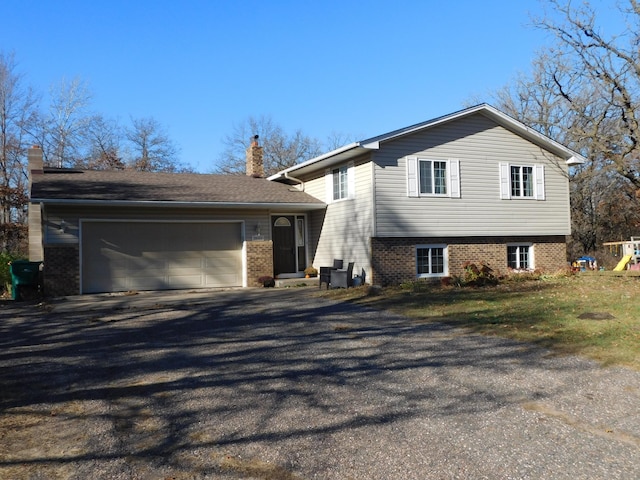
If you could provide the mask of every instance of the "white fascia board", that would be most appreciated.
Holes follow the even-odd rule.
[[[284,173],[290,173],[335,157],[356,149],[368,149],[369,147],[358,142],[354,142],[306,161],[287,168],[267,178],[267,180],[276,180],[284,177]]]
[[[578,154],[577,154],[566,160],[566,164],[569,165],[580,165],[586,163],[586,158]]]
[[[376,142],[371,142],[362,144],[362,147],[371,150],[378,150],[380,147],[380,142],[378,141],[374,141]]]
[[[547,136],[531,128],[514,118],[502,112],[489,104],[484,103],[424,122],[408,127],[390,132],[361,142],[363,145],[376,144],[379,146],[380,142],[388,141],[403,136],[408,135],[421,130],[435,127],[435,126],[478,113],[483,113],[498,123],[511,129],[529,140],[535,139],[540,145],[562,157],[570,165],[584,163],[588,160],[576,152],[555,141]]]
[[[99,206],[122,207],[160,207],[165,208],[169,207],[180,208],[234,208],[257,209],[297,209],[318,210],[326,208],[326,204],[322,203],[253,203],[231,202],[182,202],[160,201],[132,201],[110,200],[88,200],[66,199],[40,199],[34,198],[29,201],[32,203],[41,203],[45,205],[70,206]]]

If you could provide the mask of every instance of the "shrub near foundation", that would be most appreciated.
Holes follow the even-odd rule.
[[[258,282],[262,284],[263,286],[268,288],[271,287],[275,287],[275,280],[273,277],[269,276],[262,276],[258,278]]]
[[[476,263],[470,262],[464,262],[463,267],[464,273],[461,279],[457,283],[463,286],[479,286],[498,285],[498,279],[494,274],[493,270],[487,263],[481,262]]]
[[[6,252],[0,252],[0,297],[9,295],[12,281],[9,264],[12,261],[23,258],[24,257],[19,256]]]

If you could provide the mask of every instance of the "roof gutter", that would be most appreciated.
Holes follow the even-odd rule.
[[[286,171],[282,173],[286,179],[291,180],[297,182],[299,182],[300,187],[300,191],[304,192],[305,190],[305,185],[303,181],[290,175],[289,172]]]
[[[575,165],[580,165],[586,163],[586,159],[582,156],[580,155],[579,157],[575,156],[573,156],[567,160],[566,161],[565,163],[570,166]]]
[[[317,210],[325,209],[327,204],[321,203],[279,203],[275,202],[259,203],[237,202],[191,202],[169,201],[138,201],[116,200],[88,200],[66,199],[47,199],[31,198],[30,203],[41,203],[47,205],[70,206],[98,206],[121,207],[132,207],[191,208],[240,208],[263,209],[294,209]]]
[[[283,177],[287,179],[286,175],[290,172],[298,170],[307,166],[330,158],[345,152],[361,147],[360,142],[355,142],[348,145],[339,148],[298,164],[294,165],[283,170],[271,176],[267,177],[267,180],[276,180]]]

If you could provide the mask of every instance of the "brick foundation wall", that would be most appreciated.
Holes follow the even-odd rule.
[[[536,269],[551,272],[567,267],[567,250],[566,243],[563,237],[563,241],[559,242],[539,242],[534,244],[535,260]]]
[[[429,244],[448,244],[448,257],[449,275],[461,275],[463,271],[462,265],[467,261],[488,263],[497,273],[504,273],[507,269],[507,244],[514,243],[533,243],[534,259],[536,269],[547,271],[553,271],[566,267],[566,245],[564,236],[551,236],[547,237],[492,237],[450,238],[372,238],[372,283],[382,285],[392,285],[416,279],[415,249],[416,245]]]
[[[262,286],[257,279],[262,276],[273,276],[273,245],[272,241],[246,241],[247,273],[247,286]]]
[[[422,243],[414,238],[372,238],[372,276],[370,283],[386,286],[398,284],[404,281],[415,279],[416,275],[415,270],[415,245]]]
[[[44,274],[43,278],[44,288],[44,294],[49,297],[54,296],[59,296],[76,295],[80,294],[79,248],[78,245],[56,245],[56,246],[44,246]]]

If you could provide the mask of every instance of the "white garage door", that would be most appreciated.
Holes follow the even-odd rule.
[[[183,223],[161,222],[138,223],[130,222],[98,222],[84,221],[82,225],[82,293],[197,288],[242,286],[242,247],[240,223]]]

